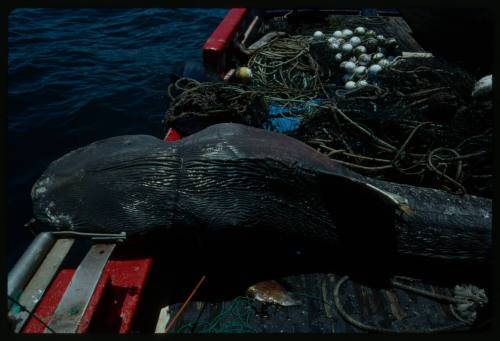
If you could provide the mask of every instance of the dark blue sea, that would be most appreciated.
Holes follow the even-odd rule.
[[[30,193],[32,185],[51,161],[74,149],[99,139],[124,134],[147,134],[162,137],[161,121],[168,106],[166,91],[172,73],[179,69],[186,60],[201,61],[202,45],[226,13],[227,9],[15,9],[8,18],[8,90],[7,107],[8,111],[7,180],[7,265],[10,269],[34,237],[23,225],[32,217]]]

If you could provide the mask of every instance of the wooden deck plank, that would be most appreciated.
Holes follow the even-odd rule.
[[[373,302],[374,307],[376,307],[376,315],[378,316],[377,321],[377,325],[382,326],[380,327],[392,329],[392,324],[396,318],[392,313],[392,311],[390,308],[390,303],[387,298],[384,294],[384,290],[377,290],[371,290],[371,299]]]
[[[400,303],[398,297],[394,292],[394,289],[389,289],[383,291],[386,297],[389,302],[389,306],[393,316],[399,321],[405,318],[407,315],[403,310],[400,305]]]

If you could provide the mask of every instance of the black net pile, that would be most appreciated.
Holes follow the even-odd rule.
[[[265,122],[267,108],[263,100],[263,95],[257,91],[253,91],[242,85],[234,85],[223,82],[213,82],[201,83],[192,79],[181,78],[169,86],[168,93],[171,103],[163,121],[163,126],[175,128],[181,135],[185,136],[197,132],[210,125],[222,122],[234,122],[259,127]]]
[[[492,148],[492,100],[471,97],[474,80],[464,71],[436,58],[406,58],[395,62],[393,66],[380,74],[377,85],[355,90],[335,98],[332,106],[327,104],[305,118],[298,137],[339,161],[363,174],[391,181],[436,188],[456,193],[469,193],[488,197],[492,196],[493,153]]]

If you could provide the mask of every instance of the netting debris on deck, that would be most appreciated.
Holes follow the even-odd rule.
[[[391,288],[377,288],[369,287],[348,278],[331,274],[311,274],[299,276],[290,276],[283,279],[299,303],[292,306],[284,306],[262,303],[248,296],[239,296],[229,301],[211,302],[200,300],[192,302],[176,322],[171,333],[343,333],[364,332],[423,333],[456,330],[467,330],[471,324],[472,318],[462,317],[460,305],[465,303],[456,292],[466,290],[459,286],[453,290],[403,277],[393,281],[395,286]],[[181,303],[168,306],[169,317],[175,316],[181,307]],[[486,302],[480,300],[477,304],[481,305]]]
[[[336,83],[323,83],[317,64],[300,69],[303,53],[286,76],[276,68],[272,80],[264,69],[254,68],[253,84],[243,84],[222,82],[204,83],[182,79],[171,85],[170,92],[173,100],[164,121],[165,126],[174,127],[183,134],[191,134],[211,124],[223,122],[235,122],[284,132],[302,140],[341,163],[363,174],[391,181],[436,188],[455,193],[466,193],[492,197],[492,126],[493,120],[491,99],[471,96],[474,79],[462,69],[437,58],[396,58],[390,66],[379,72],[374,83],[348,90]],[[308,72],[310,76],[292,76],[293,72],[300,74]],[[299,78],[304,83],[294,84]],[[314,58],[308,53],[307,60]]]

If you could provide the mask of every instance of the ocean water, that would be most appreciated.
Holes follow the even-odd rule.
[[[7,109],[8,118],[7,171],[7,265],[10,269],[34,237],[23,225],[32,217],[30,193],[33,184],[50,162],[70,151],[99,139],[125,134],[147,134],[162,137],[161,121],[168,105],[166,90],[172,73],[189,60],[201,61],[202,45],[227,12],[227,9],[15,9],[8,17],[8,86]]]

